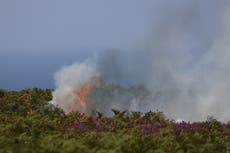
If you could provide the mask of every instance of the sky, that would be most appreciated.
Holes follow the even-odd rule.
[[[115,48],[126,50],[138,44],[139,40],[144,39],[154,22],[154,17],[159,11],[161,4],[159,0],[152,1],[126,0],[118,0],[114,1],[102,0],[92,1],[94,0],[41,0],[37,1],[33,0],[1,0],[0,5],[0,88],[12,90],[17,90],[34,87],[45,88],[54,88],[53,75],[61,66],[84,60],[96,52],[104,51],[108,49]]]
[[[177,42],[178,48],[180,43],[185,40],[190,45],[184,44],[189,47],[192,52],[193,60],[199,60],[202,56],[203,52],[213,43],[215,36],[219,31],[220,16],[222,11],[228,0],[205,0],[201,1],[197,0],[130,0],[66,0],[19,0],[0,0],[0,88],[12,90],[17,90],[36,87],[43,88],[55,88],[54,73],[64,66],[83,61],[101,52],[108,50],[115,49],[123,51],[128,50],[145,50],[145,43],[155,50],[159,48],[161,44],[170,48],[170,44],[166,44],[164,40],[169,39],[172,34],[172,39],[185,39]],[[180,56],[179,50],[175,55]]]

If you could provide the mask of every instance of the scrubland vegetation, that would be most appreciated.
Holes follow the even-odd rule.
[[[139,112],[121,112],[118,110],[110,110],[114,112],[114,117],[107,117],[99,112],[95,111],[90,115],[82,114],[78,112],[73,113],[67,116],[62,110],[52,107],[47,102],[52,99],[51,90],[44,90],[35,88],[19,91],[10,91],[0,90],[0,152],[4,152],[9,153],[13,152],[26,153],[36,152],[41,153],[97,153],[230,153],[230,124],[222,123],[211,117],[207,117],[206,121],[194,123],[184,122],[178,123],[169,119],[161,112],[150,112],[143,114]]]

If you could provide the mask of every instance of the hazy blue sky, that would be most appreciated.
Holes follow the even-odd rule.
[[[93,53],[112,49],[129,50],[138,49],[138,46],[142,46],[142,51],[145,43],[153,40],[155,45],[164,43],[170,33],[177,32],[173,36],[177,37],[181,32],[187,34],[191,37],[189,43],[193,55],[198,59],[204,51],[212,44],[216,34],[220,30],[219,26],[221,13],[228,0],[172,0],[73,0],[0,0],[0,88],[13,89],[19,89],[33,87],[50,88],[54,88],[53,74],[57,71],[64,65],[70,64],[81,61],[92,56]],[[159,39],[164,37],[164,40]]]
[[[127,49],[131,47],[144,38],[150,30],[154,20],[154,16],[159,10],[161,5],[159,0],[152,1],[148,0],[144,1],[136,0],[116,0],[112,1],[104,0],[32,0],[1,0],[0,3],[0,88],[13,89],[19,89],[31,87],[54,88],[53,73],[63,65],[83,60],[92,55],[93,52],[100,51],[112,48]]]

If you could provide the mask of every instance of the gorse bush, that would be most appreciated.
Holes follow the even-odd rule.
[[[19,91],[20,92],[0,90],[0,152],[26,152],[51,153],[55,152],[60,153],[73,153],[77,152],[82,153],[230,153],[230,124],[224,124],[209,116],[206,121],[193,123],[187,122],[176,123],[172,120],[168,119],[162,112],[150,112],[143,114],[140,112],[130,112],[115,110],[110,110],[114,112],[114,117],[105,117],[102,113],[95,111],[90,115],[75,112],[67,116],[59,109],[51,106],[47,103],[52,99],[51,90],[44,90],[35,88]]]

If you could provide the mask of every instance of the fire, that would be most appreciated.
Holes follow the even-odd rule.
[[[82,111],[85,112],[86,110],[87,105],[86,104],[86,97],[87,95],[90,91],[91,90],[91,86],[90,85],[87,85],[83,86],[83,87],[76,95],[76,99],[79,101],[82,108]]]
[[[72,103],[69,107],[66,112],[66,115],[70,114],[72,112],[78,108],[78,110],[79,110],[83,113],[85,113],[87,109],[87,100],[86,98],[90,91],[94,88],[101,85],[103,83],[103,79],[95,77],[96,78],[92,78],[91,82],[84,85],[83,85],[81,89],[76,92],[74,101]]]
[[[80,106],[81,112],[85,112],[87,108],[87,104],[86,97],[90,91],[92,87],[91,85],[87,84],[85,85],[76,93],[76,97],[74,101],[71,106],[67,109],[66,113],[67,115],[74,111],[76,107],[77,108],[79,106]]]

